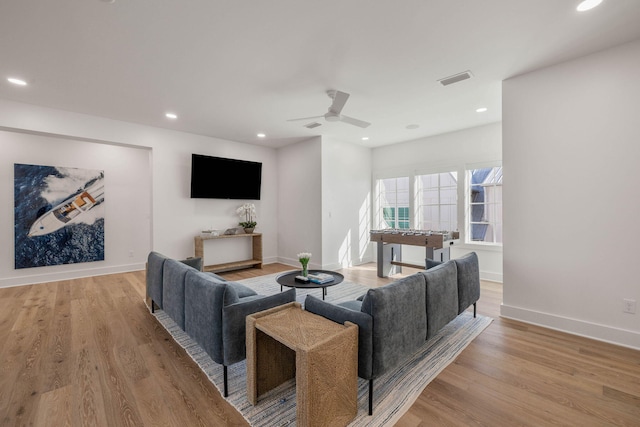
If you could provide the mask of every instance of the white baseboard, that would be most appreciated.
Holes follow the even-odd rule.
[[[263,258],[263,264],[271,264],[279,262],[278,257],[265,257],[267,258]]]
[[[311,262],[309,264],[309,269],[320,270],[333,270],[333,271],[342,269],[344,267],[339,263],[335,263],[323,265],[319,265]],[[298,260],[289,258],[279,257],[275,262],[287,265],[292,266],[293,269],[298,268],[300,270],[301,266]],[[364,261],[353,265],[359,265],[368,263],[373,261],[367,260],[362,260]]]
[[[555,315],[502,304],[501,307],[501,316],[506,318],[528,323],[563,332],[634,349],[640,350],[640,333],[608,326]]]
[[[481,280],[493,281],[494,282],[503,283],[503,274],[501,273],[488,272],[484,271],[480,271],[480,276]]]
[[[145,263],[135,263],[124,265],[96,268],[92,268],[72,270],[68,270],[60,272],[50,272],[41,274],[25,275],[14,277],[0,279],[0,288],[34,284],[81,278],[134,271],[145,270]]]

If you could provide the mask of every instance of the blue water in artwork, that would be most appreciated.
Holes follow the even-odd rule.
[[[102,171],[33,165],[14,164],[14,192],[15,250],[15,269],[99,261],[104,261],[104,215],[103,196],[75,222],[71,221],[61,228],[47,234],[29,236],[29,232],[38,219],[70,198],[82,193],[92,184],[103,178]]]

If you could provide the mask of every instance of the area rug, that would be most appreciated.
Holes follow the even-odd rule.
[[[463,349],[491,323],[491,318],[480,316],[473,318],[472,314],[465,312],[445,327],[414,354],[400,367],[391,371],[374,381],[374,411],[372,416],[368,416],[368,381],[358,378],[358,414],[350,426],[391,426],[408,410],[428,384],[450,363],[461,353]],[[251,405],[246,398],[246,363],[244,361],[228,367],[228,383],[229,395],[227,399],[243,416],[253,426],[263,427],[280,426],[296,426],[296,418],[295,380],[291,380],[261,397],[256,406]],[[156,310],[155,315],[159,321],[207,375],[210,380],[222,393],[223,383],[223,367],[213,362],[204,350],[195,342],[161,310]],[[365,293],[368,288],[345,280],[344,283],[328,288],[326,300],[330,302],[339,302],[355,298]],[[275,280],[276,274],[239,281],[260,294],[272,294],[280,291],[280,287]],[[301,290],[297,289],[297,300],[302,303],[308,293],[321,297],[321,289]]]

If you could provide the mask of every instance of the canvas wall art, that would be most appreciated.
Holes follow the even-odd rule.
[[[104,261],[104,171],[98,170],[23,164],[14,164],[14,216],[15,238],[15,269],[99,261]]]

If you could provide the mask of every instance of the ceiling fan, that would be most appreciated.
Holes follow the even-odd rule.
[[[364,121],[340,114],[344,106],[350,95],[347,93],[335,90],[328,90],[327,94],[333,101],[327,112],[323,115],[310,117],[286,120],[289,121],[303,121],[312,120],[324,117],[326,121],[333,122],[339,121],[363,128],[367,128],[371,123]]]

